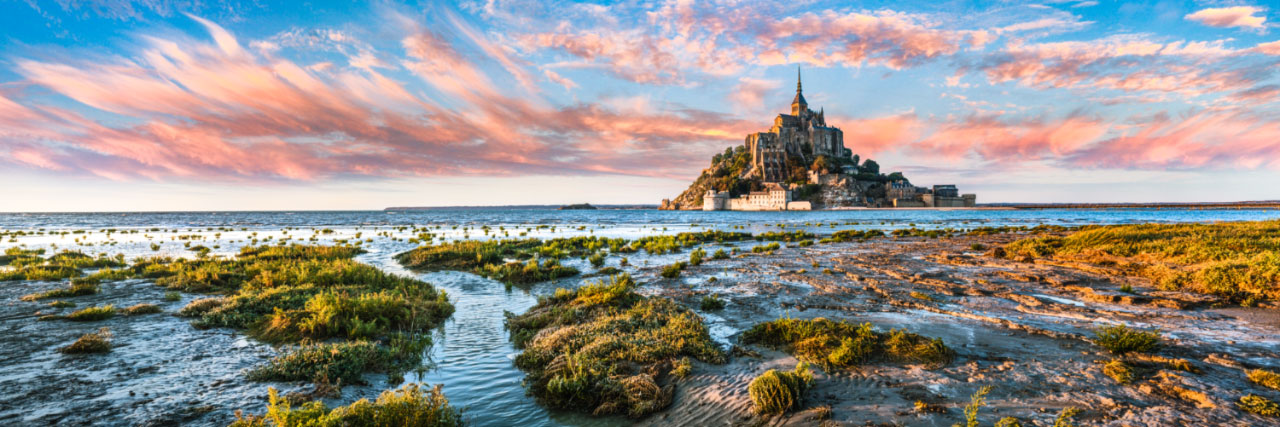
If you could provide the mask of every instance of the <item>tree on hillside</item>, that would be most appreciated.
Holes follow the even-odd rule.
[[[873,160],[868,159],[860,168],[860,172],[868,174],[879,174],[880,169],[878,164]]]

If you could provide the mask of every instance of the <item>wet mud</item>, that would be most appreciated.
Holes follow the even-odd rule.
[[[703,295],[717,294],[728,301],[725,310],[705,315],[713,332],[729,344],[737,341],[737,334],[754,324],[782,317],[836,319],[872,323],[882,330],[896,328],[942,339],[958,353],[955,361],[941,369],[875,363],[852,370],[827,372],[815,367],[816,381],[801,410],[773,418],[753,415],[746,384],[769,368],[790,370],[798,361],[785,353],[750,346],[760,357],[737,355],[726,366],[698,365],[668,410],[641,422],[648,425],[892,425],[947,426],[963,421],[963,408],[980,386],[993,386],[979,417],[986,426],[1005,416],[1017,417],[1026,425],[1050,425],[1063,407],[1082,409],[1075,419],[1079,425],[1135,426],[1156,425],[1266,425],[1277,421],[1242,412],[1234,402],[1245,393],[1275,394],[1246,380],[1246,369],[1280,369],[1280,319],[1275,308],[1216,308],[1212,297],[1159,290],[1140,279],[1115,276],[1100,268],[1003,260],[971,249],[975,243],[992,248],[1018,238],[1012,235],[938,239],[888,239],[782,249],[771,255],[752,254],[691,268],[678,280],[647,277],[645,292],[670,297],[695,307]],[[1145,361],[1143,374],[1130,385],[1121,385],[1102,373],[1102,365],[1115,357],[1090,341],[1096,328],[1120,323],[1139,328],[1161,330],[1166,340],[1157,357],[1188,360],[1194,372],[1173,369],[1157,358]],[[915,401],[927,402],[934,411],[916,411]],[[819,407],[830,407],[829,419],[820,419]],[[1127,283],[1133,293],[1119,290]]]

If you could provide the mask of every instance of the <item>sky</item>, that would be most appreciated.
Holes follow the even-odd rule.
[[[985,202],[1166,202],[1280,200],[1280,11],[1260,1],[1212,0],[1096,1],[1082,0],[827,2],[675,1],[603,2],[512,1],[436,2],[101,0],[18,1],[0,3],[0,211],[276,210],[576,203],[653,204],[678,194],[709,165],[710,157],[771,126],[774,115],[789,111],[799,68],[810,108],[825,110],[828,123],[844,130],[845,146],[889,171],[902,171],[917,185],[954,184]]]

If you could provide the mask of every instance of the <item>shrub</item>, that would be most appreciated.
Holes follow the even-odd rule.
[[[599,268],[603,266],[605,262],[605,254],[598,252],[591,255],[588,259],[591,265],[596,268]]]
[[[771,369],[752,380],[747,388],[756,413],[775,415],[784,413],[798,407],[802,401],[804,392],[811,386],[813,376],[806,363],[802,362],[795,367],[794,372],[781,372]]]
[[[89,307],[74,312],[65,316],[64,319],[74,321],[98,321],[107,319],[113,317],[116,313],[116,308],[112,305]]]
[[[1113,354],[1122,355],[1132,352],[1149,353],[1159,349],[1161,336],[1158,330],[1148,331],[1142,331],[1129,328],[1125,325],[1115,325],[1100,328],[1095,331],[1096,336],[1095,343],[1109,350]]]
[[[1280,390],[1280,375],[1274,372],[1261,369],[1256,369],[1248,372],[1248,378],[1251,382],[1276,390]]]
[[[689,264],[695,266],[701,265],[703,259],[706,255],[706,251],[700,248],[695,250],[690,253]]]
[[[729,254],[723,249],[718,249],[712,254],[712,259],[717,260],[729,259]]]
[[[1103,370],[1104,374],[1110,377],[1118,383],[1123,385],[1131,383],[1134,378],[1134,374],[1131,368],[1124,362],[1118,359],[1114,359],[1104,365]]]
[[[665,278],[672,279],[679,277],[681,273],[686,266],[685,262],[678,262],[664,267],[661,272],[661,276]]]
[[[1273,401],[1265,397],[1254,394],[1250,394],[1240,398],[1237,404],[1240,409],[1248,412],[1264,416],[1273,417],[1280,417],[1280,405]]]
[[[700,308],[704,311],[712,311],[721,310],[725,307],[726,303],[716,295],[709,295],[702,298],[700,304]]]
[[[938,338],[931,339],[901,330],[891,330],[887,332],[875,332],[870,323],[856,324],[819,318],[808,320],[784,318],[773,321],[757,324],[742,334],[741,342],[745,344],[760,344],[785,350],[801,360],[829,368],[846,368],[882,360],[906,363],[920,363],[933,367],[943,366],[953,359],[955,353]]]
[[[47,304],[51,307],[56,308],[64,308],[75,307],[76,305],[75,303],[68,301],[59,300],[55,300]]]
[[[266,414],[261,416],[245,415],[240,411],[236,411],[236,418],[231,427],[264,427],[271,425],[279,427],[330,426],[402,426],[453,427],[463,425],[460,411],[450,406],[439,385],[429,389],[425,389],[416,384],[406,384],[398,389],[384,391],[374,403],[363,398],[349,405],[329,410],[323,402],[315,401],[303,404],[300,408],[294,409],[287,399],[280,398],[275,388],[269,388],[269,405]]]
[[[164,294],[164,301],[175,302],[181,300],[181,294],[176,291],[169,291]]]
[[[163,309],[153,304],[147,304],[139,304],[125,308],[123,311],[125,315],[137,315],[161,313]]]
[[[515,359],[515,365],[527,373],[525,384],[531,394],[549,408],[573,410],[601,415],[622,414],[637,417],[651,413],[669,404],[673,386],[661,386],[663,367],[685,356],[711,363],[723,363],[725,356],[716,346],[698,315],[666,298],[644,297],[633,292],[634,284],[629,276],[621,275],[572,290],[559,289],[551,297],[541,297],[536,305],[521,315],[508,314],[506,322],[514,346],[524,351]]]
[[[95,332],[83,335],[71,344],[65,347],[59,348],[60,352],[66,354],[78,354],[105,353],[110,351],[112,346],[110,341],[112,334],[108,328],[104,327]]]
[[[753,253],[766,253],[771,254],[775,251],[781,248],[781,247],[776,241],[767,245],[758,245],[753,247],[752,250]]]

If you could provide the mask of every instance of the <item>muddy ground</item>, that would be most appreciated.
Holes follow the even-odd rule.
[[[785,316],[872,322],[881,330],[899,328],[941,339],[958,353],[953,363],[938,369],[888,363],[831,373],[815,366],[816,382],[801,410],[772,418],[753,415],[746,387],[752,378],[771,368],[791,369],[797,360],[777,350],[751,347],[760,357],[737,355],[724,365],[697,364],[694,374],[680,383],[672,406],[637,423],[647,425],[892,425],[947,426],[963,421],[963,407],[981,386],[993,386],[979,418],[986,426],[1005,416],[1019,417],[1025,425],[1050,425],[1062,407],[1080,407],[1077,425],[1139,426],[1156,425],[1276,425],[1277,421],[1241,412],[1234,401],[1251,392],[1280,401],[1280,393],[1247,382],[1244,371],[1255,368],[1280,369],[1280,308],[1222,308],[1210,297],[1157,290],[1141,279],[1123,278],[1091,266],[1009,261],[983,254],[1022,235],[999,235],[944,239],[892,238],[781,249],[772,254],[750,254],[689,267],[679,279],[661,279],[660,268],[689,255],[633,256],[630,270],[642,284],[641,292],[669,297],[695,308],[707,320],[713,336],[728,348],[736,344],[738,334],[755,324]],[[267,385],[297,392],[306,385],[245,382],[244,371],[274,356],[277,350],[227,329],[199,330],[172,314],[197,295],[184,295],[181,301],[163,302],[164,290],[143,279],[104,283],[99,295],[71,298],[78,307],[59,309],[19,300],[22,295],[65,286],[65,282],[29,282],[0,284],[0,425],[226,425],[236,408],[262,413]],[[460,319],[451,338],[438,337],[442,368],[420,379],[445,384],[445,393],[472,410],[465,417],[475,425],[504,425],[496,420],[520,419],[523,425],[596,425],[626,423],[622,418],[592,419],[524,410],[503,419],[492,415],[502,407],[537,406],[521,391],[501,327],[467,328]],[[1155,363],[1132,385],[1120,385],[1102,373],[1101,365],[1113,357],[1089,341],[1096,327],[1118,323],[1161,330],[1167,339],[1158,356],[1188,360],[1196,372],[1184,372]],[[121,307],[143,302],[160,304],[166,313],[116,317],[102,322],[37,321],[38,316],[109,303]],[[111,327],[118,346],[106,355],[67,356],[55,350],[102,326]],[[475,352],[474,342],[491,343],[489,376],[476,378],[473,364],[459,373],[457,352]],[[328,402],[341,405],[395,386],[370,373],[368,386],[344,388],[342,397]],[[470,286],[502,286],[465,273],[449,273],[463,284],[446,286],[457,300],[481,298]],[[360,259],[393,272],[391,254],[410,246],[403,244]],[[703,294],[719,294],[729,303],[724,311],[703,312],[696,307]],[[535,286],[532,293],[539,295],[594,280],[586,276]],[[532,305],[523,300],[491,304],[493,322],[499,322],[501,310]],[[936,411],[916,412],[915,401],[928,402]],[[819,407],[830,407],[830,419],[818,420]],[[739,244],[739,251],[748,252],[756,242]],[[489,298],[520,296],[519,290]],[[569,260],[587,271],[586,261]],[[487,334],[482,337],[465,336],[466,331]],[[1127,283],[1134,293],[1119,291]]]
[[[941,369],[880,363],[849,371],[825,372],[815,366],[816,382],[801,410],[787,415],[761,418],[752,414],[747,385],[753,377],[771,368],[790,370],[798,362],[786,353],[752,347],[761,357],[736,356],[726,365],[698,365],[694,375],[682,382],[672,407],[641,422],[650,425],[868,425],[949,426],[963,420],[963,408],[980,386],[993,386],[979,418],[986,426],[1005,416],[1017,417],[1026,425],[1050,425],[1063,407],[1082,409],[1075,419],[1078,425],[1134,426],[1177,425],[1276,425],[1280,422],[1243,412],[1234,403],[1243,395],[1254,392],[1277,400],[1280,394],[1247,382],[1245,370],[1255,368],[1280,369],[1280,309],[1270,308],[1218,308],[1215,300],[1199,295],[1160,291],[1143,280],[1116,276],[1087,266],[1004,260],[984,255],[982,250],[1012,241],[1019,236],[1005,235],[946,239],[889,239],[783,249],[772,255],[753,255],[691,267],[680,279],[647,278],[646,293],[672,297],[696,308],[701,296],[713,292],[729,300],[725,311],[707,314],[713,334],[730,343],[753,324],[785,316],[871,322],[881,330],[900,328],[943,340],[958,353],[955,361]],[[1130,385],[1120,385],[1102,373],[1102,364],[1114,357],[1089,341],[1097,327],[1117,323],[1162,330],[1166,339],[1157,356],[1186,359],[1196,372],[1171,369],[1159,361],[1150,361],[1147,371]],[[914,402],[926,401],[939,411],[915,411]],[[830,419],[819,421],[819,406],[830,406]],[[1131,285],[1133,293],[1119,291],[1123,284]]]

